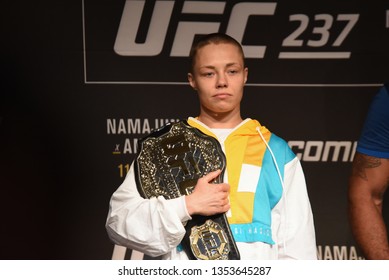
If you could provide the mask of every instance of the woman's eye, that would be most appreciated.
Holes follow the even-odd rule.
[[[211,72],[207,72],[202,74],[204,75],[202,76],[209,77],[213,76],[213,73]]]

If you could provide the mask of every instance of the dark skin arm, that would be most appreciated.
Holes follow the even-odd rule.
[[[348,197],[349,203],[348,208],[351,227],[355,240],[361,249],[366,259],[389,259],[389,247],[386,226],[382,214],[382,207],[384,194],[389,185],[389,159],[378,158],[361,154],[357,152],[354,158],[351,177],[350,175],[348,190]]]

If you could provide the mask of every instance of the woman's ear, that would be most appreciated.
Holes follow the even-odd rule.
[[[197,90],[196,84],[193,78],[193,77],[192,73],[188,73],[187,76],[190,86],[195,90]]]

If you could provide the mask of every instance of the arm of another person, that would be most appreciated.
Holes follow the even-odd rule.
[[[348,192],[349,206],[348,204],[350,222],[353,234],[357,243],[367,259],[389,259],[389,250],[386,226],[382,214],[383,196],[389,185],[389,159],[383,159],[365,155],[357,152],[353,161],[352,174],[349,180]]]

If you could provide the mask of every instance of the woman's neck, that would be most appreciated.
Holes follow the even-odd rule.
[[[211,115],[203,113],[199,115],[198,120],[206,125],[211,128],[233,128],[240,124],[243,120],[240,115],[240,114],[231,115],[227,115],[223,116],[222,114],[217,114]]]

